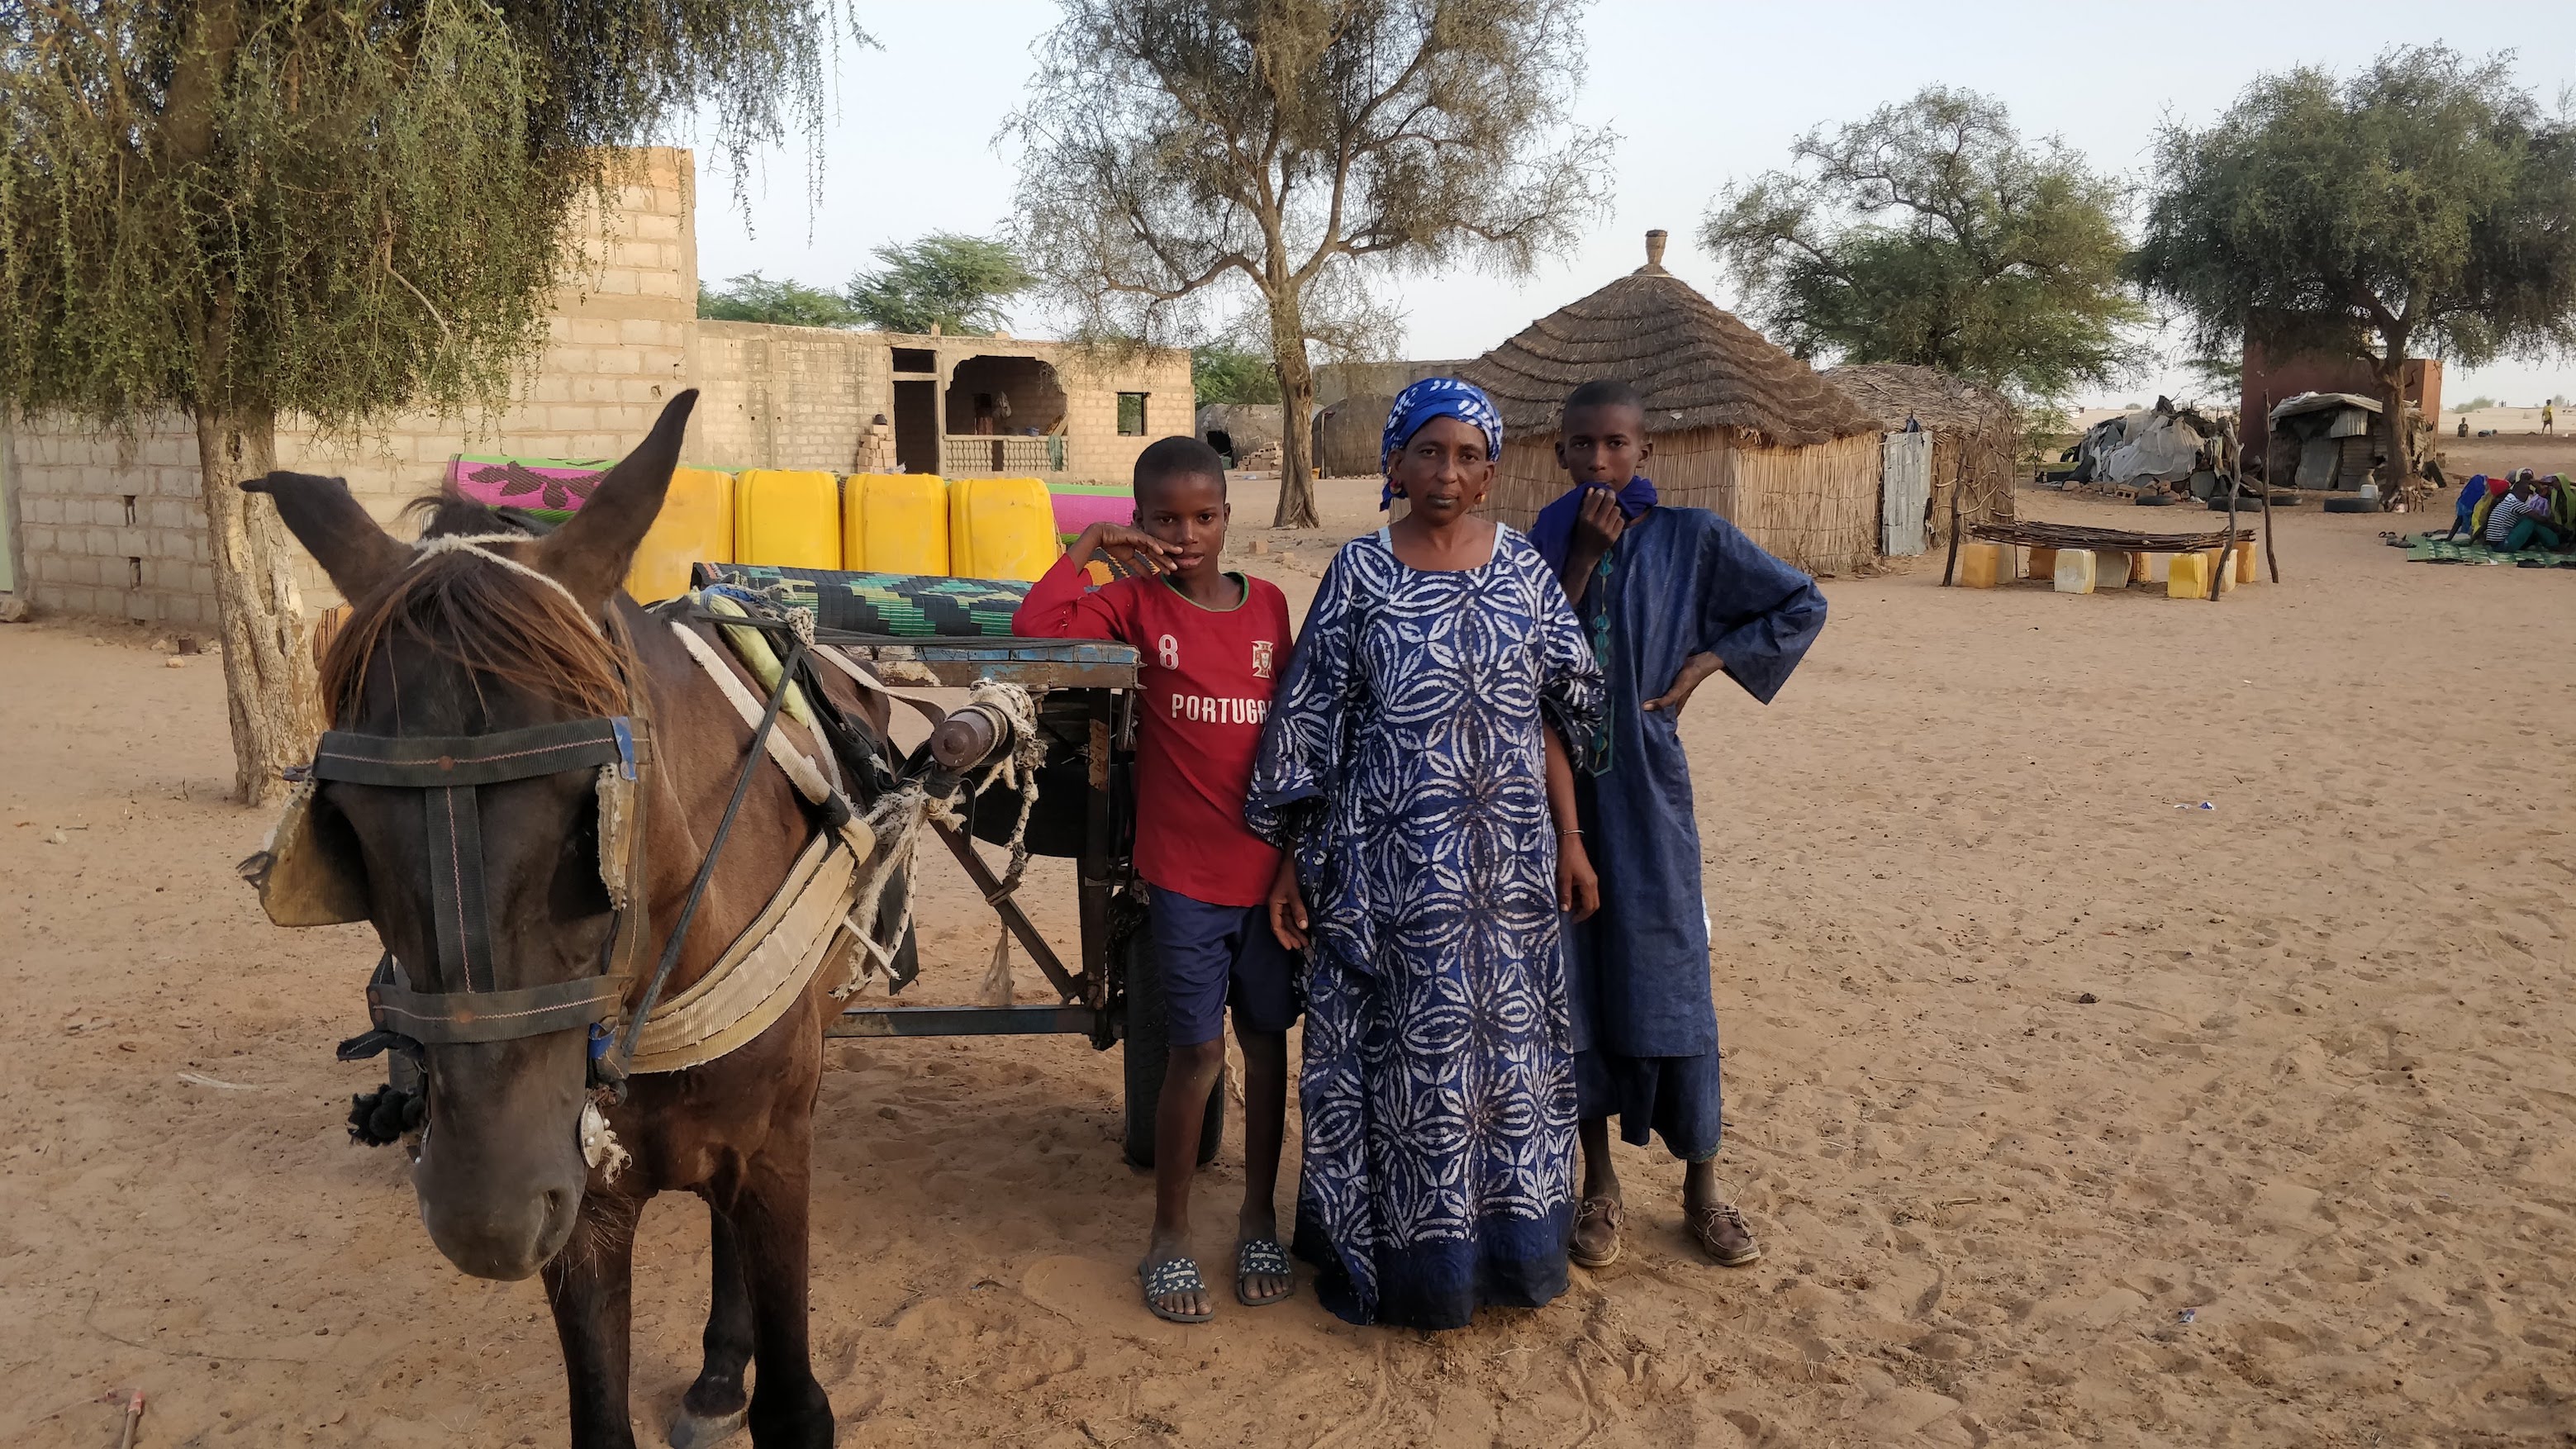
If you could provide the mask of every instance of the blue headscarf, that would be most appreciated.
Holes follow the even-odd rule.
[[[1428,421],[1441,416],[1455,417],[1479,429],[1485,440],[1489,457],[1498,460],[1502,443],[1502,427],[1499,415],[1487,395],[1473,385],[1455,378],[1437,377],[1420,380],[1404,389],[1394,400],[1382,435],[1381,468],[1388,481],[1382,488],[1381,511],[1392,506],[1391,459]]]

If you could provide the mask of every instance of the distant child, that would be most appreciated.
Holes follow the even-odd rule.
[[[1537,515],[1530,537],[1564,583],[1606,675],[1607,754],[1576,775],[1579,815],[1600,882],[1601,910],[1566,929],[1584,1177],[1570,1256],[1585,1267],[1603,1267],[1619,1258],[1624,1204],[1609,1149],[1608,1115],[1618,1112],[1625,1141],[1645,1146],[1655,1133],[1686,1166],[1682,1206],[1688,1232],[1719,1265],[1740,1266],[1761,1256],[1740,1211],[1720,1199],[1714,1162],[1721,1143],[1720,1055],[1711,988],[1709,932],[1689,764],[1676,729],[1679,712],[1703,679],[1722,670],[1758,701],[1771,701],[1822,629],[1827,604],[1809,577],[1758,548],[1728,521],[1707,510],[1657,506],[1655,485],[1638,471],[1652,456],[1641,397],[1626,383],[1604,380],[1581,385],[1565,400],[1556,455],[1575,486]]]
[[[1117,639],[1140,650],[1143,705],[1137,755],[1135,870],[1149,888],[1148,920],[1168,1011],[1169,1063],[1157,1107],[1155,1222],[1139,1272],[1149,1310],[1170,1322],[1200,1323],[1213,1316],[1213,1300],[1189,1251],[1188,1207],[1206,1105],[1222,1069],[1224,1012],[1230,998],[1245,1068],[1245,1197],[1239,1219],[1235,1293],[1246,1307],[1280,1302],[1294,1290],[1288,1256],[1278,1237],[1274,1198],[1285,1116],[1286,1031],[1296,1017],[1295,967],[1269,926],[1267,905],[1281,855],[1245,828],[1243,808],[1278,665],[1289,657],[1290,627],[1285,597],[1275,585],[1219,568],[1230,509],[1222,459],[1196,438],[1170,437],[1145,447],[1134,469],[1134,527],[1095,522],[1031,589],[1012,625],[1024,637]],[[1133,575],[1086,593],[1085,565],[1104,548]]]

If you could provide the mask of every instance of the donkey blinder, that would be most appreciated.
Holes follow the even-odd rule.
[[[346,823],[314,808],[319,782],[334,781],[418,791],[423,801],[435,944],[443,992],[419,992],[389,953],[367,990],[374,1031],[341,1045],[343,1059],[358,1059],[394,1044],[489,1043],[593,1026],[614,1016],[624,994],[623,956],[641,940],[641,920],[629,908],[640,838],[635,826],[638,736],[630,717],[614,716],[462,737],[387,737],[331,730],[322,736],[309,777],[297,783],[266,849],[242,863],[242,874],[256,885],[272,922],[285,927],[369,920],[364,867]],[[526,988],[502,989],[495,973],[481,839],[480,786],[585,769],[596,770],[598,870],[616,917],[601,975]]]
[[[275,925],[291,927],[354,923],[370,920],[366,877],[355,839],[337,815],[316,809],[319,786],[328,780],[423,790],[431,836],[434,896],[458,874],[472,878],[467,923],[481,913],[479,823],[474,787],[590,767],[597,768],[598,872],[614,909],[629,905],[638,750],[636,725],[621,716],[463,737],[383,737],[332,730],[323,735],[308,777],[295,783],[263,850],[243,861],[239,872],[258,889],[263,908]],[[455,924],[456,911],[441,909],[441,940]],[[476,950],[471,959],[486,964],[489,952]]]

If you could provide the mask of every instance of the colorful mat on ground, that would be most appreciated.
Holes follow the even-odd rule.
[[[820,629],[900,637],[1011,637],[1011,618],[1028,593],[1029,584],[1018,581],[868,573],[775,566],[700,563],[694,567],[700,581],[736,585],[785,604],[812,610]]]
[[[2576,568],[2576,554],[2530,549],[2514,552],[2504,552],[2466,541],[2451,541],[2424,534],[2408,535],[2403,541],[2408,562],[2502,566],[2521,565],[2528,561],[2535,566],[2553,568]]]

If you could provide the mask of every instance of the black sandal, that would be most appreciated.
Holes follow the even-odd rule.
[[[1268,1306],[1293,1297],[1295,1289],[1292,1266],[1284,1247],[1274,1237],[1245,1240],[1238,1245],[1235,1291],[1239,1303],[1248,1307]],[[1288,1286],[1275,1296],[1258,1299],[1248,1296],[1245,1290],[1246,1281],[1253,1276],[1268,1276],[1287,1280]]]
[[[1158,1318],[1178,1324],[1200,1324],[1212,1321],[1212,1312],[1189,1314],[1165,1308],[1160,1301],[1164,1297],[1194,1292],[1203,1293],[1207,1290],[1195,1260],[1180,1256],[1150,1267],[1140,1263],[1137,1272],[1143,1286],[1145,1307]]]

